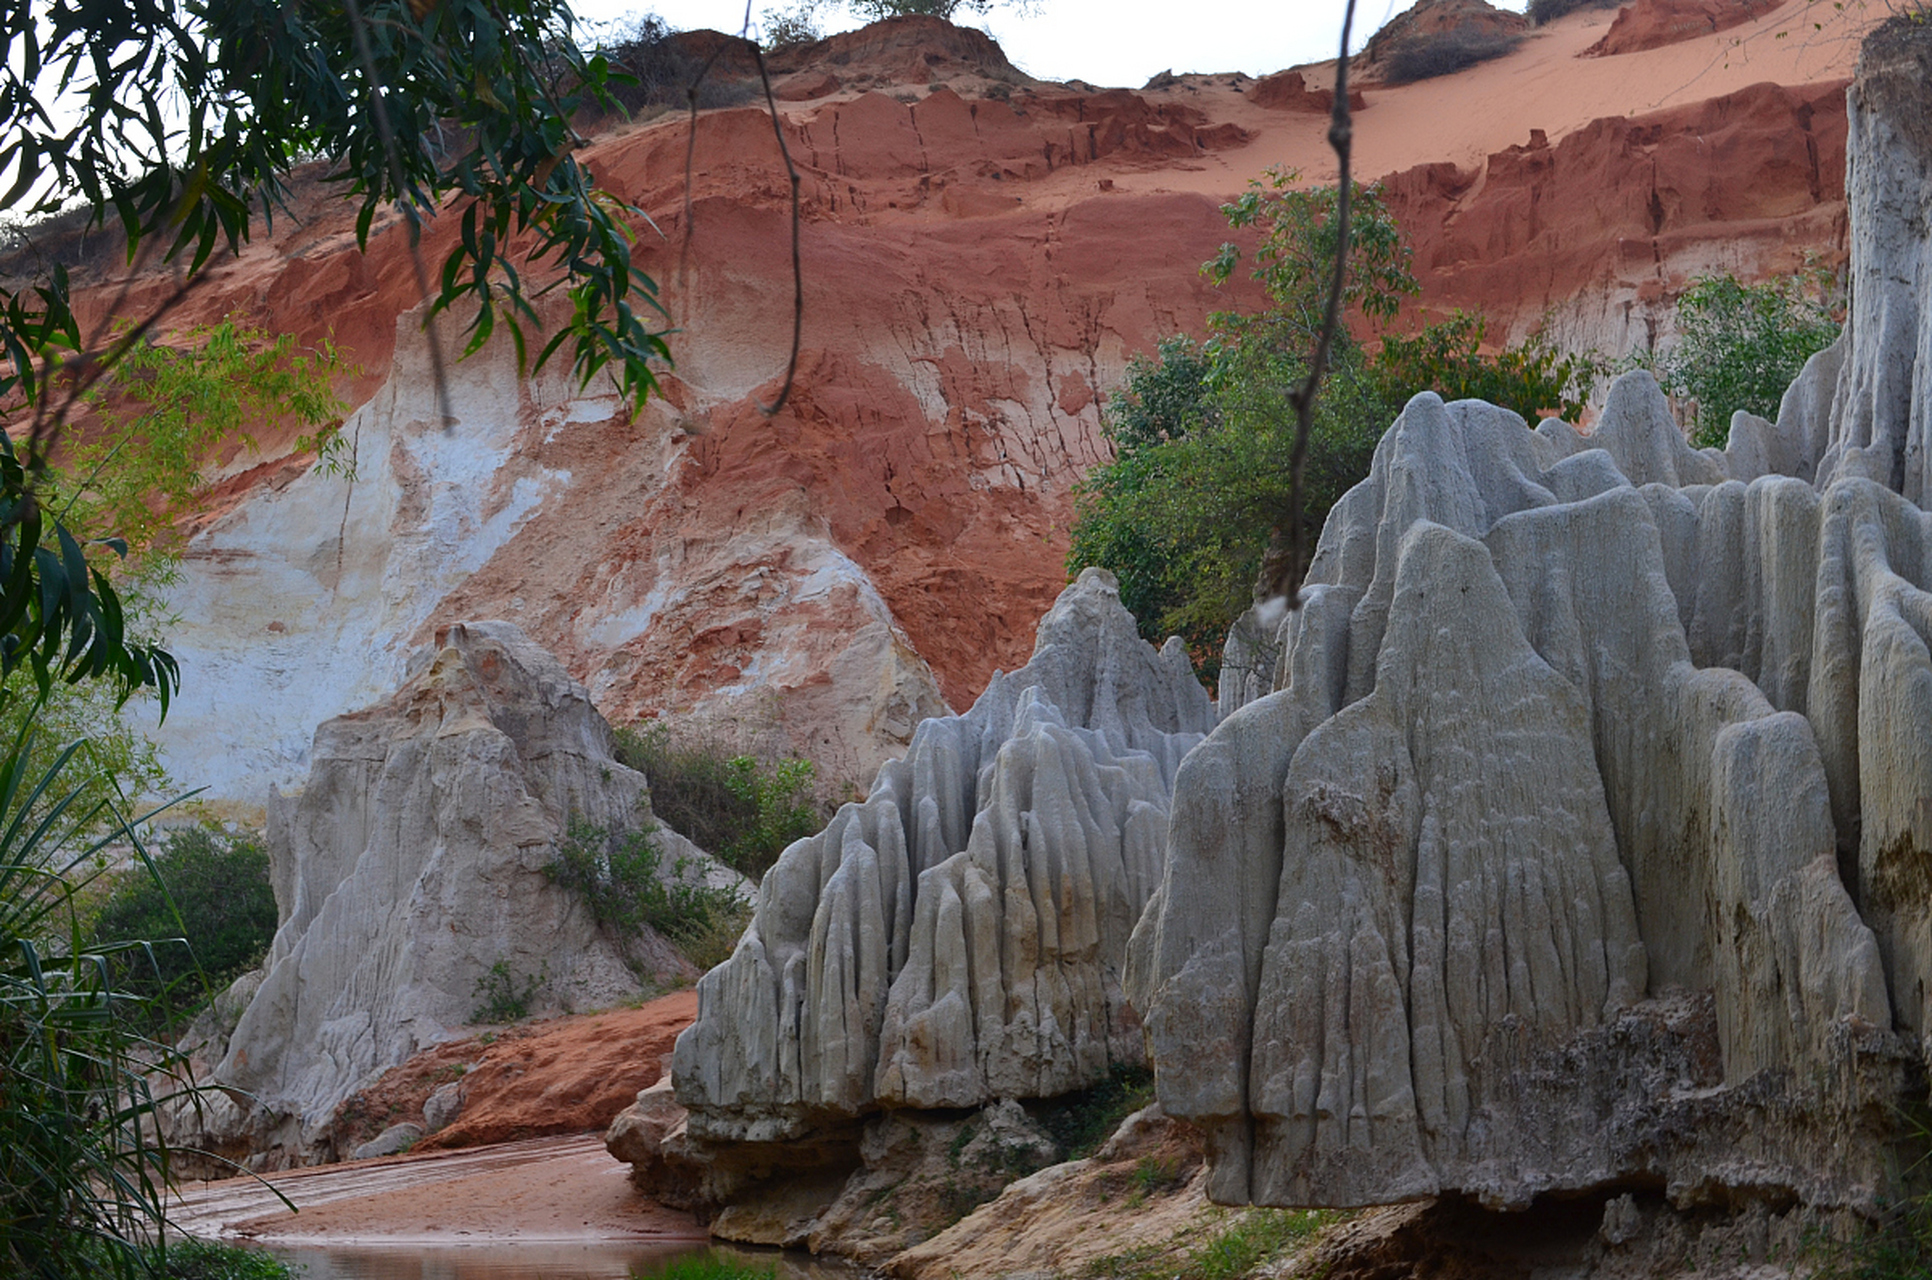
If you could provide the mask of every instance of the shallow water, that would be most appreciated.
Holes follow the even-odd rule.
[[[855,1269],[772,1251],[739,1250],[688,1244],[673,1245],[612,1241],[608,1242],[369,1246],[345,1247],[277,1246],[267,1251],[297,1266],[301,1280],[625,1280],[656,1275],[674,1256],[707,1251],[775,1269],[777,1280],[852,1280],[860,1273]]]

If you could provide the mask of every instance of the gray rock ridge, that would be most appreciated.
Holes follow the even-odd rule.
[[[306,1146],[321,1143],[335,1106],[371,1078],[471,1021],[483,976],[500,963],[518,984],[540,979],[532,1011],[611,1004],[641,991],[638,971],[671,977],[690,968],[656,935],[617,942],[601,934],[584,905],[543,873],[572,816],[614,830],[633,830],[649,820],[647,780],[613,759],[609,727],[559,663],[508,622],[452,625],[432,656],[388,702],[327,721],[316,730],[308,786],[296,797],[276,797],[269,832],[272,878],[281,917],[263,979],[236,1025],[214,1074],[217,1083],[252,1096],[260,1119],[285,1116]],[[671,832],[653,835],[667,857],[693,859],[708,877],[727,873]]]
[[[1928,252],[1927,197],[1932,188],[1932,132],[1927,123],[1925,86],[1932,73],[1932,42],[1917,21],[1897,16],[1873,32],[1861,50],[1857,73],[1848,91],[1847,194],[1850,239],[1849,312],[1839,368],[1818,368],[1816,380],[1832,387],[1826,447],[1818,461],[1818,477],[1863,476],[1897,492],[1922,509],[1932,507],[1932,472],[1926,457],[1928,426],[1932,421],[1932,257]],[[1821,399],[1821,387],[1793,388],[1801,400]],[[1813,434],[1820,426],[1815,409],[1807,420]]]
[[[1885,1188],[1890,1106],[1927,1048],[1932,931],[1932,553],[1925,451],[1932,322],[1932,134],[1924,109],[1932,36],[1896,20],[1868,41],[1850,97],[1851,298],[1845,334],[1805,365],[1771,422],[1740,413],[1723,452],[1688,448],[1645,378],[1619,381],[1593,436],[1551,421],[1528,433],[1484,407],[1414,402],[1379,450],[1373,474],[1330,517],[1300,613],[1243,619],[1229,650],[1274,676],[1224,687],[1222,725],[1182,768],[1174,795],[1168,878],[1134,936],[1127,986],[1145,1010],[1165,1106],[1208,1128],[1217,1199],[1358,1204],[1455,1191],[1511,1206],[1542,1193],[1659,1179],[1678,1206],[1739,1194],[1868,1211]],[[1580,700],[1592,767],[1561,779],[1601,790],[1493,807],[1446,860],[1436,852],[1470,786],[1575,756],[1574,729],[1560,750],[1504,751],[1415,703],[1412,653],[1430,627],[1465,695],[1494,690],[1498,674],[1471,675],[1525,644],[1572,692],[1539,708],[1543,719]],[[1640,1000],[1593,1005],[1594,969],[1542,960],[1588,932],[1575,892],[1489,904],[1481,885],[1530,885],[1508,856],[1518,825],[1575,824],[1535,871],[1539,884],[1604,839],[1604,816],[1626,878],[1645,979]],[[1475,850],[1482,865],[1444,896],[1482,929],[1443,913],[1432,869]],[[1516,994],[1519,955],[1541,1022],[1493,999]],[[1472,955],[1488,969],[1457,987],[1440,979]],[[1449,584],[1492,607],[1443,610]],[[1463,751],[1476,768],[1420,777]],[[1627,934],[1605,929],[1605,952],[1629,955]],[[1405,603],[1404,575],[1436,604]]]
[[[967,714],[922,722],[905,757],[882,766],[864,802],[845,805],[822,833],[791,845],[760,885],[753,920],[731,958],[700,980],[700,1016],[677,1042],[672,1071],[692,1141],[729,1162],[731,1144],[790,1144],[793,1155],[757,1158],[795,1164],[814,1141],[852,1146],[856,1120],[881,1109],[978,1107],[1001,1099],[1049,1097],[1098,1083],[1114,1063],[1144,1061],[1137,1017],[1121,995],[1120,974],[1130,935],[1162,873],[1169,788],[1184,756],[1214,724],[1214,710],[1177,640],[1158,651],[1140,639],[1109,574],[1086,570],[1041,622],[1030,662],[994,679]]]
[[[1236,1203],[1360,1205],[1460,1193],[1502,1208],[1542,1195],[1659,1177],[1684,1198],[1741,1185],[1824,1205],[1873,1206],[1886,1178],[1883,1114],[1907,1067],[1894,1027],[1922,1033],[1928,892],[1898,890],[1924,838],[1932,710],[1914,700],[1932,681],[1926,516],[1868,478],[1838,478],[1822,494],[1794,477],[1730,478],[1801,447],[1772,427],[1727,453],[1689,450],[1647,374],[1619,380],[1594,437],[1476,403],[1413,399],[1379,446],[1369,478],[1338,503],[1322,535],[1303,606],[1281,622],[1273,690],[1232,709],[1176,776],[1165,878],[1130,947],[1128,994],[1145,1013],[1162,1107],[1207,1131],[1215,1199]],[[1881,882],[1907,901],[1888,916]]]

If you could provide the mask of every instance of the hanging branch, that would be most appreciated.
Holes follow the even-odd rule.
[[[693,183],[696,139],[698,126],[700,88],[726,45],[719,42],[705,60],[687,88],[688,120],[683,199],[684,226],[680,250],[678,285],[681,299],[688,299],[688,268],[694,225]],[[750,10],[748,2],[744,26],[740,32],[748,31]]]
[[[1306,460],[1317,397],[1341,318],[1350,240],[1352,123],[1348,102],[1347,71],[1355,0],[1348,0],[1344,17],[1328,139],[1337,156],[1339,173],[1336,212],[1337,237],[1330,284],[1323,320],[1306,379],[1288,397],[1296,412],[1295,436],[1291,453],[1290,513],[1287,528],[1275,527],[1254,591],[1257,602],[1284,596],[1290,610],[1300,606],[1300,583],[1307,568],[1304,504]]]
[[[750,44],[779,150],[784,163],[790,186],[791,257],[794,291],[791,344],[784,380],[773,404],[758,406],[766,416],[776,415],[787,403],[794,384],[802,335],[803,297],[801,242],[801,177],[790,155],[761,46],[749,38],[751,8],[748,0],[740,37]],[[716,46],[687,88],[688,122],[684,193],[684,228],[680,252],[679,281],[681,295],[688,296],[688,265],[694,225],[693,180],[700,86],[725,46]]]
[[[761,80],[775,137],[789,177],[791,206],[791,254],[794,290],[791,347],[784,381],[774,403],[759,408],[768,416],[775,415],[786,405],[793,387],[801,341],[803,306],[802,264],[800,244],[800,196],[801,176],[792,161],[777,110],[768,72],[761,48],[754,44],[753,49]]]

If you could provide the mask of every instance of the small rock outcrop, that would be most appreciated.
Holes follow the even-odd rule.
[[[1620,9],[1605,36],[1582,53],[1588,57],[1605,57],[1653,49],[1740,26],[1780,8],[1785,0],[1637,0]]]
[[[1891,1191],[1894,1116],[1932,1027],[1932,649],[1932,521],[1923,457],[1932,248],[1919,209],[1932,155],[1922,104],[1932,40],[1899,24],[1868,44],[1852,94],[1853,311],[1847,333],[1794,383],[1775,424],[1740,414],[1725,452],[1689,449],[1648,374],[1620,378],[1592,437],[1550,420],[1534,431],[1494,406],[1416,396],[1380,444],[1370,475],[1331,512],[1298,612],[1251,615],[1234,637],[1245,673],[1225,684],[1224,722],[1182,765],[1174,787],[1166,879],[1134,938],[1128,992],[1145,1014],[1163,1108],[1206,1131],[1214,1199],[1227,1203],[1352,1206],[1451,1196],[1518,1210],[1542,1197],[1657,1186],[1676,1210],[1741,1204],[1873,1213]]]
[[[846,805],[822,834],[792,845],[760,885],[755,917],[732,957],[701,980],[699,1020],[678,1041],[673,1068],[677,1101],[689,1110],[681,1149],[703,1171],[698,1199],[729,1207],[714,1229],[742,1238],[839,1248],[818,1219],[848,1177],[878,1177],[885,1152],[897,1148],[879,1113],[978,1108],[1003,1100],[1053,1097],[1100,1083],[1115,1065],[1143,1061],[1138,1017],[1122,997],[1120,975],[1129,936],[1162,873],[1169,788],[1181,759],[1213,725],[1214,711],[1177,640],[1158,652],[1139,638],[1110,575],[1088,569],[1040,623],[1032,660],[1011,675],[998,675],[967,714],[923,722],[905,759],[884,765],[864,802]],[[779,1180],[795,1196],[801,1166],[823,1169],[823,1196],[784,1212],[751,1207]],[[783,1230],[732,1226],[750,1218],[792,1223]]]
[[[319,1142],[336,1105],[372,1077],[470,1022],[493,972],[540,1009],[609,1004],[638,993],[642,974],[670,977],[690,967],[655,934],[618,943],[602,934],[581,901],[544,874],[568,822],[575,817],[610,830],[633,830],[649,818],[647,780],[613,759],[609,729],[581,686],[510,623],[480,622],[453,626],[433,658],[387,703],[324,723],[316,732],[309,783],[298,797],[274,799],[269,834],[271,873],[282,920],[262,978],[231,1036],[213,1078],[254,1098],[257,1130],[283,1125],[278,1141],[299,1151]],[[694,860],[707,877],[733,876],[673,834],[661,829],[654,837],[671,857]]]

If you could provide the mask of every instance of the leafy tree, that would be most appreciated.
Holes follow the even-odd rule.
[[[0,171],[12,175],[0,211],[15,218],[44,215],[79,200],[99,226],[114,220],[134,258],[150,239],[193,278],[220,245],[237,251],[259,217],[271,217],[294,165],[318,156],[329,162],[332,179],[359,207],[355,233],[365,247],[379,211],[395,209],[413,241],[439,212],[458,219],[462,233],[435,275],[431,312],[466,305],[471,351],[504,323],[522,356],[539,323],[537,293],[557,285],[570,302],[568,318],[535,355],[539,366],[568,343],[573,370],[584,380],[609,367],[625,395],[640,398],[656,386],[651,364],[667,350],[645,319],[656,306],[654,284],[632,264],[626,218],[643,216],[598,191],[569,121],[580,108],[609,102],[609,63],[576,48],[564,0],[347,0],[339,5],[237,0],[212,5],[179,0],[50,0],[0,9],[0,33],[9,55],[0,69]],[[0,389],[36,399],[50,358],[84,345],[66,270],[57,266],[32,284],[0,288]],[[87,355],[97,364],[113,363],[142,333],[138,329]]]
[[[299,348],[293,335],[273,335],[231,318],[217,325],[190,329],[162,345],[149,336],[136,338],[110,372],[87,390],[86,398],[100,424],[81,439],[63,441],[52,484],[63,497],[64,519],[90,534],[119,536],[150,577],[168,575],[175,561],[177,522],[196,507],[206,481],[202,469],[218,445],[234,442],[252,451],[260,424],[287,423],[304,432],[296,447],[318,450],[325,467],[352,468],[334,431],[348,410],[334,386],[354,370],[327,340],[315,348]]]
[[[1292,173],[1276,170],[1224,209],[1231,225],[1264,232],[1248,263],[1271,301],[1259,314],[1215,314],[1204,343],[1180,336],[1161,342],[1155,358],[1130,360],[1124,384],[1106,403],[1105,427],[1116,457],[1089,474],[1077,491],[1068,570],[1099,564],[1115,572],[1125,603],[1150,641],[1180,633],[1205,680],[1218,675],[1219,651],[1234,620],[1248,607],[1271,533],[1292,518],[1290,478],[1294,415],[1288,395],[1307,375],[1306,361],[1324,316],[1326,277],[1336,248],[1334,188],[1296,190]],[[1430,388],[1451,399],[1479,395],[1532,418],[1549,409],[1574,416],[1598,374],[1595,361],[1560,355],[1540,338],[1491,356],[1480,351],[1487,330],[1481,318],[1458,314],[1409,338],[1386,333],[1374,355],[1351,333],[1338,334],[1316,409],[1307,462],[1303,517],[1311,546],[1331,506],[1366,474],[1381,435],[1410,396]],[[1376,327],[1396,318],[1403,298],[1416,292],[1408,246],[1376,188],[1357,188],[1343,301]],[[1228,244],[1203,270],[1219,284],[1231,278],[1245,259]]]
[[[1809,357],[1835,340],[1841,327],[1824,302],[1806,295],[1807,286],[1822,292],[1815,272],[1748,286],[1729,274],[1700,277],[1676,301],[1677,343],[1648,362],[1667,391],[1697,400],[1695,445],[1721,447],[1727,442],[1732,414],[1739,409],[1774,419],[1783,394]]]
[[[1386,400],[1398,403],[1421,390],[1434,390],[1446,400],[1474,398],[1509,408],[1530,422],[1547,415],[1575,421],[1581,413],[1590,389],[1605,370],[1588,354],[1562,355],[1539,332],[1520,345],[1489,356],[1480,351],[1487,334],[1486,318],[1459,311],[1411,337],[1387,333],[1373,364]]]
[[[270,884],[268,854],[258,838],[200,826],[169,832],[151,867],[122,874],[92,927],[92,945],[104,948],[129,937],[150,940],[150,948],[123,954],[115,972],[117,987],[144,1000],[143,1022],[159,1030],[200,1007],[207,997],[260,963],[279,923],[276,904]]]
[[[107,570],[119,590],[126,631],[137,636],[156,633],[166,625],[156,593],[173,579],[178,559],[177,523],[201,504],[204,459],[224,440],[251,447],[258,424],[281,422],[307,434],[299,443],[319,450],[323,466],[352,470],[341,437],[332,434],[346,408],[333,387],[350,369],[331,345],[299,349],[291,336],[274,337],[231,320],[178,334],[166,345],[144,336],[85,395],[95,417],[86,435],[70,437],[39,479],[38,496],[76,535],[96,568]],[[63,773],[89,803],[121,794],[150,797],[165,792],[166,780],[154,743],[119,713],[120,696],[99,681],[52,682],[44,697],[0,699],[0,734],[17,735],[30,711],[40,727],[33,763],[44,768],[65,744],[83,738],[87,743]],[[33,672],[25,668],[0,679],[0,689],[24,695]]]
[[[1216,318],[1223,328],[1261,325],[1277,341],[1293,349],[1312,341],[1320,331],[1326,306],[1326,283],[1338,242],[1337,188],[1296,188],[1299,172],[1274,166],[1222,211],[1233,229],[1259,229],[1265,233],[1252,256],[1251,274],[1269,294],[1272,307],[1261,316],[1250,318],[1224,313]],[[1408,266],[1413,255],[1377,187],[1357,186],[1353,194],[1349,257],[1344,283],[1343,304],[1379,326],[1396,316],[1403,298],[1420,290]],[[1231,279],[1244,257],[1236,244],[1228,241],[1202,270],[1217,286]]]

